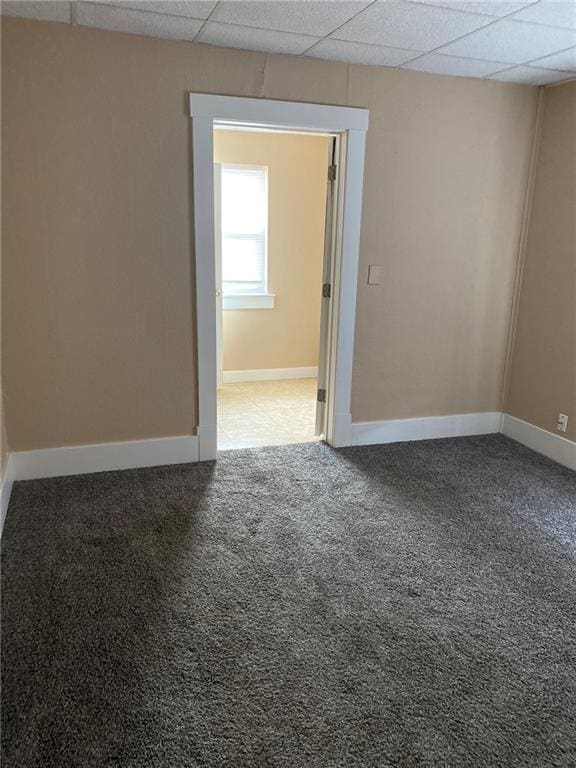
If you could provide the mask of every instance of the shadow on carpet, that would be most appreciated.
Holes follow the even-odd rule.
[[[3,768],[385,768],[391,766],[566,768],[576,766],[576,474],[498,435],[334,450],[315,444],[227,452],[214,464],[176,466],[16,483],[3,536],[2,645],[3,667],[2,738]]]

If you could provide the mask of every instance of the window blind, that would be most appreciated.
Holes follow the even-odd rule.
[[[268,212],[267,189],[267,168],[263,166],[249,166],[224,164],[222,168],[221,201],[222,231],[222,286],[224,295],[253,294],[265,294],[267,290],[267,226]]]

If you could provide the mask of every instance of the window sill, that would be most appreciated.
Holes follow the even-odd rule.
[[[231,295],[225,295],[222,297],[223,301],[223,309],[227,310],[242,309],[273,309],[276,295],[274,294],[235,294]]]

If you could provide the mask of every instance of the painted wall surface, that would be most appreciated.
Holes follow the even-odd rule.
[[[568,430],[565,437],[576,441],[576,81],[546,90],[541,141],[537,166],[518,316],[508,399],[506,411],[512,415],[556,434],[556,421],[559,411],[569,416]]]
[[[5,421],[4,402],[2,386],[2,380],[1,367],[0,370],[0,485],[4,477],[5,467],[8,455],[8,449],[6,429]],[[1,343],[0,345],[0,353],[1,351]]]
[[[8,454],[8,450],[5,426],[3,402],[0,399],[0,411],[1,409],[0,419],[0,483],[2,480],[4,475],[4,471]]]
[[[1,352],[2,342],[2,322],[1,301],[2,289],[1,291],[2,275],[2,252],[0,243],[0,486],[4,478],[5,468],[8,455],[8,447],[5,420],[3,387],[2,364],[2,356]],[[0,231],[2,231],[2,218],[0,209]],[[0,157],[0,176],[1,174],[1,155]]]
[[[12,450],[192,433],[196,424],[194,282],[191,231],[191,127],[187,112],[187,92],[196,91],[369,107],[371,124],[368,134],[353,386],[354,421],[499,410],[512,281],[536,100],[536,88],[228,49],[6,17],[2,24],[2,121],[4,236],[4,363],[8,438]],[[367,287],[366,274],[370,263],[382,264],[382,284]]]
[[[268,166],[269,202],[268,241],[268,291],[276,295],[274,309],[225,310],[223,314],[224,370],[243,370],[317,366],[318,356],[323,251],[329,137],[217,130],[214,139],[215,162]]]

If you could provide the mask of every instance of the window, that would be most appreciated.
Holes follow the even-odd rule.
[[[222,285],[225,307],[251,308],[258,306],[267,306],[266,302],[258,301],[242,301],[238,297],[269,297],[267,293],[267,230],[268,208],[267,167],[261,166],[229,165],[225,163],[222,167],[221,188],[222,248]]]

